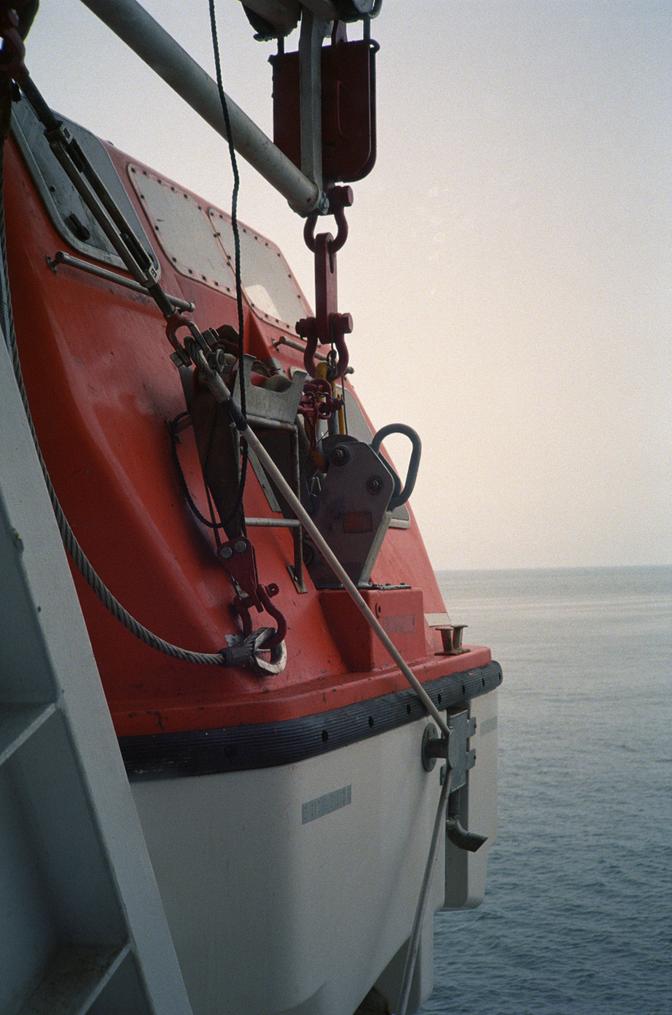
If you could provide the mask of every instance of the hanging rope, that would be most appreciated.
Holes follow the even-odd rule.
[[[168,430],[171,440],[171,456],[176,472],[180,488],[189,508],[196,519],[209,529],[220,531],[225,530],[227,524],[234,519],[241,506],[240,489],[233,506],[223,521],[217,522],[214,518],[209,491],[206,483],[205,488],[209,506],[211,510],[211,519],[207,518],[199,509],[191,493],[183,470],[178,451],[180,427],[183,420],[189,418],[189,413],[184,411],[167,423]],[[243,456],[247,458],[247,443],[243,444]],[[210,456],[208,451],[206,458]]]
[[[233,178],[233,184],[231,202],[231,223],[234,245],[234,267],[238,330],[238,383],[240,395],[240,405],[242,417],[246,422],[246,400],[245,379],[243,367],[244,347],[244,309],[242,285],[240,237],[237,210],[240,185],[240,178],[226,93],[223,86],[219,45],[216,21],[216,7],[215,0],[209,0],[210,25],[217,86],[221,105],[227,139]],[[247,473],[248,462],[247,445],[243,442],[239,489],[237,502],[242,503]],[[244,516],[241,523],[243,534],[245,534],[245,522]]]
[[[429,850],[415,912],[413,924],[406,953],[400,991],[398,1008],[395,1015],[407,1015],[411,989],[413,983],[423,924],[439,839],[439,834],[445,823],[446,805],[451,792],[452,774],[451,768],[447,768],[440,794],[434,821]]]
[[[168,430],[171,440],[171,456],[178,479],[179,486],[190,510],[196,519],[207,528],[220,530],[224,528],[223,524],[207,518],[203,515],[192,497],[180,460],[178,451],[179,437],[179,424],[185,419],[189,417],[189,413],[184,411],[167,423]]]

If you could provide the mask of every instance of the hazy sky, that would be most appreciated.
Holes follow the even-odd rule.
[[[413,504],[436,567],[515,567],[672,563],[671,372],[672,87],[668,65],[672,48],[672,9],[668,0],[498,0],[459,2],[386,0],[372,33],[382,46],[378,59],[378,162],[370,178],[356,185],[349,242],[339,257],[340,304],[354,315],[355,329],[349,341],[357,388],[375,424],[406,421],[421,433],[425,451]],[[227,209],[232,178],[225,144],[76,0],[45,0],[28,42],[28,65],[52,106]],[[222,60],[228,93],[270,134],[270,68],[265,60],[274,47],[255,43],[238,3],[219,0]],[[279,243],[312,300],[312,265],[301,239],[302,223],[247,166],[242,173],[240,217]],[[145,6],[211,72],[207,0],[146,0]]]

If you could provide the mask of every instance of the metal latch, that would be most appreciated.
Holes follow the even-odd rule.
[[[422,764],[426,771],[432,771],[438,758],[446,763],[445,778],[451,777],[450,794],[467,785],[467,771],[475,766],[476,760],[475,750],[469,748],[469,739],[476,731],[476,720],[465,711],[447,717],[449,737],[440,737],[436,727],[432,722],[425,727],[422,743]],[[487,841],[487,837],[469,831],[462,825],[457,816],[449,813],[446,820],[446,835],[454,846],[474,853]]]
[[[444,760],[452,774],[451,793],[465,785],[467,780],[467,771],[474,766],[476,759],[475,751],[469,748],[468,742],[476,729],[476,719],[470,718],[467,710],[446,717],[450,733],[449,738],[439,736],[436,726],[432,723],[428,724],[424,732],[422,744],[422,763],[426,771],[432,771],[438,758]]]

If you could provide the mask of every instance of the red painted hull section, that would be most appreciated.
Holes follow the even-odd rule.
[[[210,538],[188,513],[171,460],[166,423],[185,408],[178,375],[170,360],[162,317],[150,299],[68,267],[51,270],[46,259],[65,245],[50,221],[20,155],[12,144],[7,152],[6,189],[8,252],[16,325],[25,380],[42,449],[65,513],[87,555],[113,593],[140,621],[166,639],[193,650],[217,652],[236,627],[229,610],[233,590],[212,551]],[[260,678],[247,671],[193,665],[175,661],[143,645],[112,618],[75,570],[74,577],[117,732],[126,735],[265,723],[319,713],[405,688],[404,677],[374,650],[369,669],[353,672],[353,654],[343,625],[329,621],[318,592],[307,577],[308,594],[298,594],[286,570],[293,557],[290,532],[277,529],[251,529],[262,581],[281,586],[276,602],[288,620],[288,666],[278,677]],[[412,663],[421,681],[487,664],[491,652],[481,647],[455,657],[438,656],[439,636],[425,627],[422,612],[440,612],[445,608],[413,517],[409,530],[389,530],[372,577],[377,583],[408,583],[415,590],[407,596],[417,622]],[[132,187],[126,187],[160,259],[164,290],[197,303],[195,322],[201,327],[237,324],[235,303],[229,296],[174,270],[158,243]],[[284,332],[246,309],[247,349],[261,360],[274,355],[286,367],[301,368],[301,354],[285,345],[272,345]],[[186,431],[179,451],[191,490],[203,489],[192,432]],[[268,503],[253,474],[246,487],[246,515],[269,515]],[[122,180],[127,181],[127,157],[113,148],[108,149]],[[408,624],[398,624],[392,637],[408,637]],[[405,616],[402,601],[396,616]]]

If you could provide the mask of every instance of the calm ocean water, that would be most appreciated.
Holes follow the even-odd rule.
[[[488,892],[479,910],[437,914],[435,992],[422,1012],[462,1015],[670,1015],[672,1011],[672,568],[634,568],[499,572],[441,572],[439,578],[451,616],[469,623],[469,642],[491,645],[506,674],[500,697],[499,832],[490,858]]]

